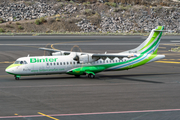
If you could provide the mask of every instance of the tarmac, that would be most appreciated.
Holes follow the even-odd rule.
[[[74,76],[63,74],[56,75],[30,76],[24,76],[19,79],[21,80],[15,80],[13,76],[6,73],[4,69],[14,62],[17,58],[26,56],[29,54],[31,56],[36,56],[49,55],[46,52],[38,50],[39,47],[45,47],[63,50],[88,52],[93,53],[103,53],[120,52],[135,48],[145,40],[148,36],[0,36],[0,115],[0,119],[5,120],[75,120],[153,120],[176,120],[180,119],[180,93],[179,95],[180,87],[180,53],[169,52],[169,50],[180,45],[180,36],[163,36],[159,47],[158,54],[163,54],[167,56],[164,59],[154,62],[132,69],[124,71],[103,72],[96,74],[96,79],[90,79],[85,76],[81,76],[81,78],[75,78]]]

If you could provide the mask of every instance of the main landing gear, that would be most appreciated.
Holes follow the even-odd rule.
[[[14,78],[15,76],[15,80],[19,80],[20,78],[20,76],[15,75]]]
[[[88,78],[95,78],[95,74],[89,73],[88,76]]]

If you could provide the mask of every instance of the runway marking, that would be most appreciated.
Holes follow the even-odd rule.
[[[53,117],[40,112],[37,113],[41,115],[42,115],[55,120],[60,120],[58,119]]]
[[[154,62],[165,63],[169,63],[180,64],[180,62],[167,61],[156,61]]]
[[[48,115],[46,116],[51,116],[49,117],[54,116],[60,117],[63,116],[75,116],[90,115],[98,115],[113,114],[126,114],[137,113],[141,113],[156,112],[167,112],[180,111],[180,109],[162,109],[158,110],[147,110],[131,111],[123,111],[107,112],[102,112],[86,113],[80,113],[64,114],[54,114]],[[32,115],[16,116],[0,116],[0,120],[2,118],[19,118],[34,117],[40,117],[45,116],[45,114],[38,112],[38,113],[42,115]],[[56,118],[55,118],[54,120],[60,120]],[[55,117],[51,117],[53,118]]]

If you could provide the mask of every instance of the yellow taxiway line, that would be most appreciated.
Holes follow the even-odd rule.
[[[180,64],[180,62],[167,61],[156,61],[154,62],[165,63],[169,63]]]
[[[52,119],[55,120],[60,120],[58,119],[53,117],[40,112],[37,113],[39,114]]]
[[[14,63],[14,61],[10,62],[11,61],[3,61],[5,62],[0,62],[1,63]]]

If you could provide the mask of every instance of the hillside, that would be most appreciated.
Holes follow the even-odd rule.
[[[91,0],[89,1],[85,1],[77,0],[76,2],[72,1],[48,0],[38,0],[30,1],[26,0],[22,1],[18,0],[6,0],[5,2],[1,2],[4,0],[0,0],[1,3],[0,8],[0,32],[37,32],[39,33],[44,32],[48,33],[59,32],[90,32],[105,33],[109,32],[116,33],[128,33],[145,32],[159,25],[164,25],[167,30],[171,30],[176,33],[179,33],[180,29],[180,2],[174,2],[170,0],[113,0],[105,1],[101,0],[95,1]]]

